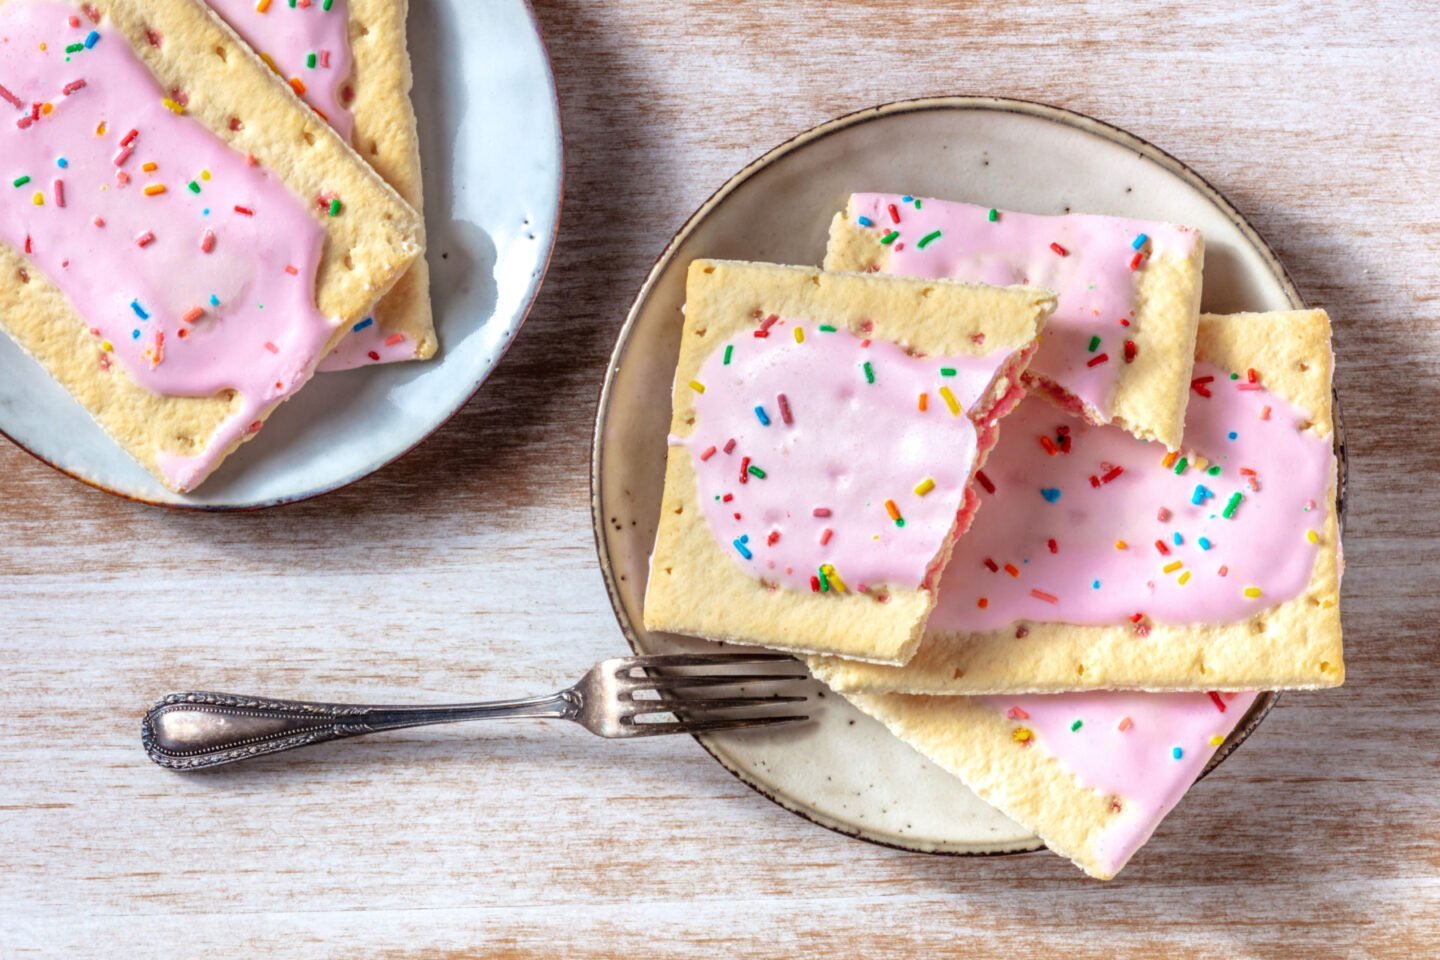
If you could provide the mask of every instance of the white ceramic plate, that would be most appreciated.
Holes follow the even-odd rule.
[[[686,267],[697,256],[818,265],[823,257],[828,223],[852,191],[877,191],[940,197],[1036,213],[1089,212],[1175,221],[1200,228],[1207,240],[1203,308],[1210,312],[1291,309],[1303,304],[1270,248],[1219,193],[1172,157],[1121,130],[1059,108],[996,98],[948,98],[891,104],[832,121],[781,145],[739,172],[693,215],[663,253],[639,292],[617,342],[599,407],[593,453],[592,490],[597,546],[617,618],[633,648],[646,654],[714,645],[644,630],[640,611],[663,485],[670,394],[679,342]],[[1037,849],[1039,841],[832,693],[806,708],[816,721],[775,731],[706,736],[700,742],[729,770],[756,790],[816,823],[869,840],[923,852],[994,853]],[[1275,700],[1266,693],[1214,757],[1208,772],[1254,729]]]
[[[441,425],[473,395],[502,357],[534,300],[550,256],[559,217],[563,169],[560,118],[548,57],[530,7],[522,0],[410,0],[409,37],[415,76],[414,97],[424,162],[425,205],[433,304],[441,348],[435,359],[319,375],[192,495],[172,494],[125,454],[49,376],[6,337],[0,336],[0,433],[65,473],[113,493],[148,502],[213,509],[269,506],[322,494],[364,477],[408,451]]]

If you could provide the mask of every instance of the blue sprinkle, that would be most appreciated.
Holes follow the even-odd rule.
[[[352,328],[352,332],[357,332],[373,325],[374,321],[373,317],[368,317],[355,324]]]
[[[902,202],[908,203],[913,201],[914,197],[910,195],[906,195],[902,197]]]
[[[1092,582],[1092,589],[1096,589],[1096,590],[1100,589],[1101,585],[1101,581],[1097,579]]]
[[[1232,431],[1227,434],[1229,440],[1233,441],[1238,439],[1238,432]]]
[[[202,211],[202,215],[209,216],[211,212],[209,208],[204,208]]]
[[[867,217],[861,215],[858,219],[859,225],[863,227],[870,227],[874,225],[874,221]]]
[[[1057,488],[1042,488],[1040,492],[1043,498],[1050,503],[1055,503],[1061,496],[1061,490]]]
[[[1141,250],[1149,240],[1148,235],[1144,233],[1140,233],[1132,243],[1132,249],[1137,250]]]
[[[140,337],[140,331],[137,329],[132,329],[132,339],[138,340]]]
[[[1173,535],[1173,543],[1178,546],[1183,544],[1183,538],[1179,532],[1175,532]]]
[[[1178,761],[1183,757],[1183,751],[1181,747],[1177,746],[1172,748],[1172,758]]]
[[[63,157],[59,157],[56,162],[59,168],[64,169],[68,167],[68,160]]]
[[[142,308],[137,299],[132,301],[130,305],[134,313],[142,320],[149,320],[149,314]]]
[[[217,295],[212,294],[209,299],[211,306],[217,307],[220,305],[220,301]]]
[[[1200,537],[1197,542],[1202,549],[1203,550],[1207,551],[1211,549],[1212,545],[1211,541],[1205,537]]]
[[[748,539],[748,536],[733,540],[733,545],[743,558],[747,560],[753,559],[753,554],[746,546],[744,541]]]
[[[771,421],[763,407],[763,406],[758,405],[753,409],[758,419],[762,426],[768,427]]]
[[[1192,504],[1197,506],[1202,505],[1207,498],[1214,496],[1213,492],[1209,491],[1203,484],[1197,484],[1192,495]]]
[[[95,31],[91,31],[84,40],[84,46],[88,49],[92,49],[99,40],[101,36]]]

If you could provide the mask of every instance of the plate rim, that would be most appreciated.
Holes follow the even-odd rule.
[[[635,295],[617,334],[599,391],[591,445],[590,500],[592,527],[598,560],[613,613],[628,646],[637,654],[641,653],[634,625],[625,613],[615,570],[607,547],[599,487],[604,461],[602,441],[608,419],[614,376],[623,359],[643,305],[647,303],[660,276],[685,241],[721,202],[760,170],[818,140],[857,125],[892,115],[940,110],[984,110],[1035,117],[1103,137],[1157,163],[1198,190],[1241,233],[1270,269],[1293,309],[1306,309],[1305,301],[1273,247],[1227,197],[1207,179],[1167,151],[1122,128],[1079,111],[1035,100],[985,95],[946,95],[890,101],[835,117],[792,136],[753,159],[725,181],[684,222],[655,259]],[[1039,837],[999,850],[947,850],[881,839],[782,797],[736,768],[713,748],[707,735],[691,735],[717,763],[754,792],[798,817],[842,835],[882,847],[939,856],[974,857],[1018,855],[1045,849]],[[1251,736],[1280,699],[1280,691],[1263,691],[1196,779],[1203,780]],[[1332,387],[1337,476],[1338,521],[1343,529],[1348,474],[1339,397]]]
[[[401,449],[339,480],[298,493],[280,495],[252,503],[204,503],[155,499],[109,486],[103,482],[80,474],[47,458],[21,442],[0,424],[0,436],[20,450],[59,473],[86,486],[129,502],[181,512],[210,513],[242,513],[278,508],[326,496],[351,486],[404,458],[446,426],[479,392],[498,367],[518,337],[541,291],[554,255],[563,215],[566,175],[564,119],[550,50],[532,0],[519,0],[529,24],[539,43],[547,88],[554,116],[558,163],[555,181],[556,197],[552,228],[543,254],[512,328],[491,362],[461,399],[426,431]]]

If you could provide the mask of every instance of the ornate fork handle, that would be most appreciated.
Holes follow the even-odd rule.
[[[575,719],[581,706],[581,694],[572,688],[551,695],[517,700],[428,706],[378,706],[280,700],[199,691],[170,694],[156,703],[142,719],[142,742],[147,753],[156,764],[176,770],[194,770],[323,742],[389,730],[481,719],[520,718]]]

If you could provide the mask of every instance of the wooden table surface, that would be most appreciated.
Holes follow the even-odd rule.
[[[74,483],[0,442],[0,957],[213,955],[240,945],[251,956],[1061,956],[1433,956],[1440,951],[1440,722],[1433,694],[1440,659],[1440,462],[1434,412],[1440,408],[1440,17],[1411,2],[1244,4],[1069,2],[913,4],[547,0],[538,6],[559,82],[567,136],[568,189],[559,245],[540,298],[512,353],[464,412],[403,461],[322,500],[250,515],[191,515],[132,505]],[[687,215],[736,169],[777,142],[831,117],[883,101],[944,93],[1002,94],[1062,104],[1124,127],[1172,152],[1218,186],[1273,243],[1307,300],[1332,312],[1352,465],[1344,599],[1350,680],[1340,691],[1286,696],[1255,737],[1171,816],[1119,880],[1102,886],[1051,854],[992,859],[931,858],[855,842],[806,823],[748,791],[685,737],[622,745],[544,723],[416,733],[188,778],[155,769],[138,750],[138,713],[155,694],[184,685],[332,699],[443,699],[547,691],[622,648],[597,568],[588,512],[588,451],[595,398],[613,336],[646,269]]]

